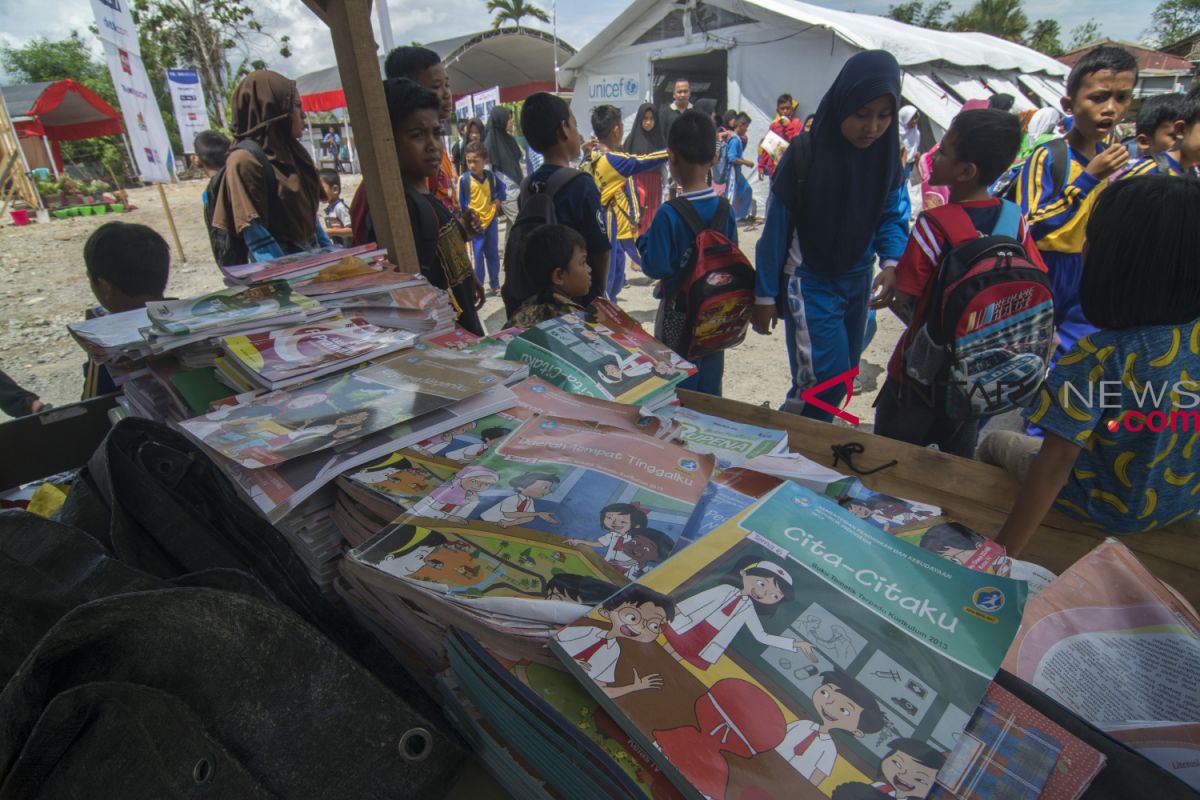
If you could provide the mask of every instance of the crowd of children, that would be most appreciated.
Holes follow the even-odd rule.
[[[845,397],[869,334],[868,309],[892,309],[906,324],[876,402],[875,433],[1004,466],[1023,483],[1000,539],[1017,554],[1051,506],[1108,531],[1125,532],[1166,526],[1196,513],[1197,472],[1190,467],[1200,430],[1175,431],[1175,417],[1200,391],[1200,269],[1200,182],[1194,178],[1200,161],[1200,91],[1151,97],[1137,114],[1136,152],[1113,140],[1131,102],[1138,72],[1131,54],[1105,45],[1081,57],[1069,75],[1063,109],[1074,121],[1065,138],[1052,135],[1059,111],[1045,108],[1022,119],[996,108],[960,112],[928,160],[928,181],[944,190],[945,204],[922,211],[909,232],[906,176],[919,144],[915,111],[900,106],[900,70],[893,56],[876,50],[849,58],[812,117],[801,123],[792,97],[781,95],[770,130],[788,144],[780,157],[763,152],[756,164],[739,147],[749,118],[735,115],[718,121],[708,106],[674,111],[666,127],[651,104],[640,109],[628,137],[616,106],[594,107],[587,148],[567,102],[547,92],[527,97],[520,118],[521,133],[543,163],[527,177],[514,168],[510,119],[475,127],[451,164],[442,137],[449,93],[443,65],[422,48],[401,48],[390,58],[385,90],[420,268],[433,284],[450,290],[463,328],[480,335],[484,285],[504,297],[506,326],[528,326],[581,308],[596,297],[619,298],[627,258],[657,283],[656,336],[670,343],[689,324],[681,288],[698,263],[698,232],[709,230],[737,251],[738,190],[722,192],[718,163],[757,168],[773,180],[746,314],[753,331],[768,336],[782,317],[792,381],[783,409],[827,421]],[[347,207],[336,170],[317,170],[295,139],[298,115],[294,82],[264,71],[248,76],[236,93],[237,144],[213,131],[196,137],[197,156],[211,178],[202,199],[212,226],[238,238],[252,258],[266,258],[323,241],[325,231],[339,244],[373,237],[364,192]],[[1042,365],[1026,395],[1028,434],[993,431],[979,441],[989,416],[956,408],[944,369],[931,384],[914,363],[935,352],[952,360],[932,321],[946,315],[947,264],[975,244],[1000,237],[1026,270],[1042,273],[1053,299],[1054,352],[1018,354]],[[83,256],[102,313],[138,307],[165,294],[170,252],[161,237],[143,226],[112,222],[95,231]],[[698,373],[683,387],[720,395],[725,352],[697,357]],[[502,265],[498,228],[511,184],[518,183],[520,207]],[[1121,409],[1080,401],[1100,379],[1125,386]],[[112,389],[101,367],[87,365],[84,397]],[[1015,162],[1014,203],[991,193]],[[645,191],[662,192],[664,166],[679,197],[660,206]],[[116,253],[137,253],[136,269],[115,269]],[[503,152],[505,177],[497,173],[492,147]],[[1172,427],[1146,424],[1159,411]],[[1024,342],[1019,327],[1004,334]]]

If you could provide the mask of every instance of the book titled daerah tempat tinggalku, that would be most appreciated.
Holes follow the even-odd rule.
[[[1018,630],[1025,598],[1024,583],[972,571],[896,539],[847,514],[832,501],[787,482],[736,517],[694,543],[557,634],[551,648],[685,794],[695,798],[822,798],[874,789],[885,797],[922,798],[978,705]]]

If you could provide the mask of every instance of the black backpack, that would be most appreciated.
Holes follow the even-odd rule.
[[[206,192],[206,201],[204,205],[204,217],[214,257],[218,265],[225,266],[243,265],[250,262],[250,255],[242,236],[212,226],[218,190],[224,180],[227,167],[223,166],[210,180]],[[233,148],[247,151],[254,155],[262,167],[270,211],[273,216],[283,215],[279,205],[274,169],[260,145],[252,140],[245,139],[238,142]],[[286,251],[295,251],[284,242],[280,242]]]
[[[1044,146],[1048,149],[1051,160],[1051,180],[1056,193],[1061,192],[1065,187],[1069,167],[1070,155],[1066,140],[1060,137],[1048,141]],[[1013,202],[1017,202],[1017,187],[1024,169],[1032,157],[1032,152],[1024,161],[1013,167],[998,180],[992,189],[992,195]]]
[[[556,224],[557,218],[554,203],[554,195],[574,178],[586,174],[579,170],[567,167],[560,167],[545,182],[540,192],[531,191],[531,175],[522,182],[519,198],[519,211],[507,234],[503,263],[504,277],[501,293],[507,317],[511,318],[520,305],[543,287],[530,286],[524,269],[526,240],[533,231],[544,224]]]

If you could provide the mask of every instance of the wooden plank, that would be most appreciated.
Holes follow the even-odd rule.
[[[395,146],[378,64],[377,49],[370,18],[371,0],[304,0],[306,6],[324,20],[329,27],[351,121],[357,133],[358,152],[372,218],[380,246],[386,248],[390,258],[402,272],[415,273],[419,268]]]
[[[874,490],[942,507],[947,516],[960,521],[987,536],[994,536],[1006,519],[1019,486],[1002,468],[881,437],[861,430],[811,420],[791,414],[721,398],[683,391],[678,394],[684,407],[741,422],[787,431],[791,449],[823,465],[833,466],[832,445],[860,443],[864,452],[853,457],[856,467],[869,470],[895,459],[896,465],[859,479]],[[1193,603],[1200,601],[1200,521],[1195,520],[1163,530],[1120,537],[1155,575],[1174,586]],[[1060,573],[1106,538],[1105,533],[1088,527],[1057,511],[1051,511],[1020,557]],[[842,472],[852,472],[843,462],[836,467]]]

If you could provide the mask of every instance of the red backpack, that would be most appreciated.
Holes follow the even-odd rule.
[[[974,419],[1004,413],[1030,404],[1045,377],[1053,347],[1054,324],[1051,285],[1045,269],[1030,260],[1019,237],[1021,214],[1019,207],[1004,199],[991,235],[980,235],[964,209],[951,203],[925,216],[939,231],[945,244],[922,323],[914,332],[904,355],[905,376],[927,386],[946,385],[946,412],[954,419]]]
[[[706,225],[687,198],[678,197],[668,202],[692,231],[695,241],[681,285],[673,298],[664,298],[662,341],[683,357],[693,361],[735,346],[745,338],[755,300],[755,272],[745,255],[724,233],[731,211],[729,202],[722,197],[710,222]]]

